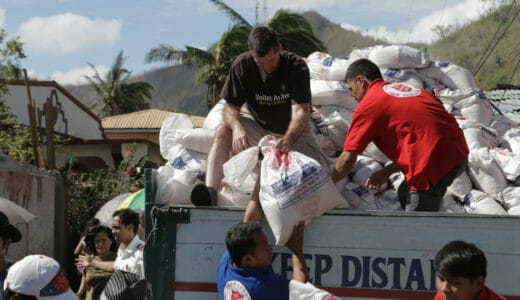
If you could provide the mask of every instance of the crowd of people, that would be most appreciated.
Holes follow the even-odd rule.
[[[355,110],[342,152],[332,171],[331,178],[335,182],[345,177],[353,166],[357,157],[371,141],[393,162],[370,176],[365,184],[369,188],[378,188],[388,181],[389,174],[402,170],[406,178],[399,188],[398,194],[402,207],[408,211],[438,211],[447,186],[467,167],[468,148],[463,133],[455,120],[434,96],[420,88],[406,83],[393,84],[383,81],[378,66],[366,59],[360,59],[349,66],[345,80],[359,105]],[[309,70],[304,60],[295,54],[283,50],[275,32],[268,27],[257,26],[252,29],[248,42],[249,50],[236,58],[232,65],[220,96],[227,101],[223,110],[224,124],[218,128],[208,156],[206,181],[194,184],[190,196],[194,205],[214,205],[217,200],[217,193],[223,173],[222,166],[231,152],[236,154],[256,144],[266,134],[279,138],[275,148],[282,152],[296,150],[318,161],[328,171],[328,162],[319,149],[309,127],[311,100]],[[0,270],[4,299],[116,299],[143,299],[145,291],[143,253],[144,243],[138,236],[140,216],[129,209],[114,212],[111,229],[92,221],[76,249],[76,265],[82,276],[80,287],[74,294],[55,259],[40,255],[31,255],[14,264],[5,258],[9,245],[22,239],[20,233],[1,213]],[[326,294],[331,300],[336,297],[309,284],[309,275],[303,252],[303,221],[294,227],[292,235],[286,245],[292,254],[293,280],[275,274],[271,266],[272,249],[260,224],[263,214],[258,197],[260,186],[258,181],[242,222],[228,230],[225,240],[227,249],[218,265],[217,284],[221,299],[284,299],[304,299],[304,295]],[[486,270],[486,259],[482,251],[472,244],[461,241],[453,241],[444,246],[435,257],[438,292],[434,299],[504,299],[485,286]]]
[[[112,216],[112,229],[100,224],[99,220],[93,219],[88,222],[85,234],[81,238],[74,252],[79,256],[76,260],[76,266],[81,275],[81,283],[76,293],[73,292],[58,262],[53,258],[43,255],[28,255],[18,262],[14,263],[6,258],[8,248],[11,243],[20,241],[22,237],[21,233],[14,225],[10,224],[6,215],[0,212],[0,246],[2,250],[0,254],[0,283],[4,289],[0,299],[18,300],[51,299],[67,300],[72,299],[144,299],[146,288],[146,282],[144,278],[144,271],[143,254],[144,242],[138,238],[139,214],[131,210],[117,210]]]

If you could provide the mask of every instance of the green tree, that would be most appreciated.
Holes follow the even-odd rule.
[[[0,71],[3,80],[0,83],[0,152],[7,154],[20,164],[30,164],[34,159],[31,146],[31,140],[30,129],[26,126],[18,124],[16,116],[11,113],[5,102],[5,96],[8,91],[9,82],[13,79],[19,78],[21,74],[21,68],[20,64],[22,59],[26,57],[23,51],[23,46],[18,37],[12,39],[8,39],[8,35],[3,28],[0,31]]]
[[[102,99],[104,106],[102,110],[102,114],[111,116],[124,113],[128,113],[149,108],[149,104],[146,100],[151,100],[153,88],[148,82],[127,82],[131,72],[122,66],[126,59],[123,55],[123,51],[120,51],[116,59],[109,72],[102,78],[96,68],[90,63],[89,64],[95,73],[93,77],[84,76],[94,88],[98,94]]]
[[[234,23],[209,50],[204,50],[189,46],[185,46],[185,50],[164,44],[150,50],[147,54],[145,60],[147,62],[161,61],[186,64],[200,69],[195,81],[195,85],[204,80],[208,88],[206,97],[208,108],[213,107],[217,101],[221,90],[232,62],[239,54],[248,50],[247,41],[250,32],[253,26],[249,23],[239,14],[220,0],[209,0],[232,19]],[[317,38],[309,22],[301,15],[280,9],[275,14],[265,25],[270,27],[278,33],[283,49],[293,52],[301,56],[306,56],[315,51],[327,51],[324,43]]]

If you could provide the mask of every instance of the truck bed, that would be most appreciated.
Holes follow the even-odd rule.
[[[488,262],[488,275],[485,282],[488,286],[508,299],[520,299],[520,286],[517,282],[520,277],[520,216],[506,216],[433,213],[333,210],[307,224],[304,237],[304,251],[312,283],[331,292],[340,297],[351,299],[432,299],[435,291],[435,271],[433,265],[435,253],[447,242],[459,239],[474,243],[485,252]],[[153,203],[155,187],[152,170],[146,170],[146,233],[149,237],[145,249],[145,273],[149,283],[148,296],[154,299],[219,299],[216,283],[216,273],[219,262],[225,250],[225,234],[232,225],[242,220],[245,209],[216,207],[198,208],[183,206],[164,206]],[[292,278],[291,253],[284,247],[274,246],[273,267],[278,274]],[[274,245],[274,238],[265,220],[263,226],[270,242]]]

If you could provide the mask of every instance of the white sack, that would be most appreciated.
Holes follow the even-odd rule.
[[[225,99],[221,99],[221,100],[217,102],[209,112],[205,119],[203,124],[203,128],[215,131],[220,125],[224,123],[224,121],[222,113],[226,101]]]
[[[375,196],[368,189],[363,186],[353,182],[348,182],[345,186],[342,194],[352,210],[377,210],[378,208]]]
[[[488,99],[482,98],[478,95],[475,95],[461,100],[454,104],[454,107],[459,109],[464,117],[471,120],[481,123],[484,125],[489,125],[493,118],[494,112],[492,107]]]
[[[423,88],[424,87],[422,79],[420,77],[414,69],[381,69],[382,76],[385,81],[394,82],[406,82],[413,85]]]
[[[467,213],[466,212],[462,204],[456,201],[455,200],[451,195],[447,194],[442,198],[441,205],[439,212],[443,212],[461,214]]]
[[[502,143],[504,139],[503,138],[506,132],[511,129],[514,128],[518,128],[515,122],[513,121],[508,117],[504,115],[497,114],[495,115],[494,115],[490,126],[496,130],[498,135],[499,142]]]
[[[498,200],[506,210],[510,211],[509,210],[514,207],[520,206],[520,187],[516,186],[507,186],[499,195]]]
[[[520,216],[520,205],[512,207],[506,212],[510,215],[515,215]]]
[[[489,127],[483,126],[479,126],[475,127],[469,127],[463,130],[466,142],[470,151],[477,150],[483,147],[490,148],[498,147],[498,143],[497,134],[495,130]]]
[[[352,181],[364,187],[368,178],[375,172],[379,170],[383,169],[383,166],[378,162],[370,158],[368,161],[360,160],[358,159],[355,164],[355,172],[352,178]],[[384,190],[388,187],[385,183],[381,188],[381,190]],[[362,155],[358,156],[359,157]]]
[[[193,128],[184,130],[180,129],[176,130],[172,130],[172,133],[167,137],[172,137],[175,141],[182,145],[187,149],[202,153],[208,153],[212,144],[215,135],[215,131],[202,128]]]
[[[172,160],[168,162],[158,170],[157,179],[157,189],[155,203],[172,205],[176,204],[191,205],[189,195],[191,187],[197,178],[203,180],[205,176],[206,164],[206,156],[205,154],[187,150],[180,145],[176,145],[171,151]]]
[[[320,133],[316,133],[314,137],[319,148],[327,157],[331,158],[339,156],[341,152],[341,148],[332,141],[329,136],[326,136]]]
[[[478,89],[470,88],[459,90],[452,90],[448,88],[443,88],[445,89],[435,90],[434,92],[436,97],[440,100],[445,104],[453,105],[460,101],[461,100],[478,94],[479,90]]]
[[[343,148],[350,123],[350,122],[346,120],[352,120],[352,112],[351,112],[343,108],[341,112],[334,112],[330,115],[324,118],[322,122],[316,126],[320,128],[320,133],[327,136],[339,147]],[[326,131],[322,131],[324,126],[326,127]]]
[[[390,160],[385,154],[384,155],[381,151],[373,142],[370,142],[365,149],[362,154],[370,157],[382,164],[385,164],[391,161]]]
[[[385,191],[385,192],[378,196],[376,196],[376,205],[378,209],[378,210],[391,211],[402,211],[403,209],[401,206],[397,193],[397,191],[393,189],[389,189]]]
[[[422,68],[427,66],[431,63],[428,53],[407,46],[389,45],[384,45],[380,46],[376,46],[368,53],[368,59],[375,63],[379,68],[396,69],[409,69]]]
[[[453,180],[452,184],[447,188],[447,193],[445,194],[455,197],[459,200],[462,200],[466,194],[468,194],[472,189],[472,183],[466,171],[463,172],[463,173]]]
[[[502,172],[502,171],[489,152],[488,148],[482,148],[475,151],[470,151],[468,159],[469,175],[472,181],[477,188],[485,192],[493,198],[498,200],[498,195],[507,185],[506,179]]]
[[[326,53],[320,52],[313,52],[307,57],[306,61],[309,69],[311,79],[320,79],[325,80],[340,81],[345,80],[346,72],[351,62],[350,60],[344,59],[335,58],[330,55]]]
[[[504,144],[514,153],[520,154],[520,128],[516,127],[517,128],[512,128],[507,131],[504,135]]]
[[[485,193],[481,191],[477,190],[473,190],[465,196],[464,201],[464,208],[468,214],[483,214],[502,215],[506,215],[507,213],[498,202]]]
[[[289,285],[289,300],[315,300],[319,299],[324,300],[338,300],[341,299],[337,297],[324,290],[318,288],[313,285],[309,282],[304,283],[294,280],[290,280]]]
[[[192,129],[193,125],[191,121],[187,115],[179,113],[171,113],[163,120],[160,131],[159,136],[159,144],[161,156],[165,159],[169,161],[168,156],[169,152],[178,142],[175,138],[175,132],[178,130],[183,130]]]
[[[284,245],[292,234],[293,227],[301,221],[309,221],[312,217],[316,217],[336,207],[344,205],[344,199],[334,185],[326,170],[315,160],[295,151],[282,154],[274,147],[277,138],[270,136],[266,136],[259,142],[264,158],[261,165],[261,176],[260,203],[275,238],[276,245]]]
[[[473,77],[470,72],[466,69],[454,64],[447,62],[440,62],[436,61],[431,63],[428,67],[418,70],[420,74],[421,73],[427,77],[432,78],[438,80],[447,87],[452,90],[456,90],[473,89],[478,88]]]
[[[356,108],[358,103],[352,96],[349,89],[347,84],[343,81],[339,81],[319,80],[311,79],[310,83],[312,98],[312,105],[335,105],[340,106],[352,111]]]
[[[390,175],[389,179],[392,186],[397,192],[399,187],[406,179],[404,173],[400,172],[396,172]]]
[[[238,188],[243,185],[246,180],[253,172],[258,161],[258,157],[259,149],[256,145],[241,152],[234,156],[225,163],[224,162],[223,169],[224,181],[232,187]],[[254,182],[253,185],[254,188]]]
[[[502,148],[497,148],[495,149],[490,149],[490,153],[503,172],[504,176],[509,180],[513,182],[517,182],[520,181],[520,154],[513,153],[506,149]]]
[[[252,193],[249,193],[224,187],[220,189],[217,195],[217,206],[232,207],[247,207],[249,201],[251,197]]]

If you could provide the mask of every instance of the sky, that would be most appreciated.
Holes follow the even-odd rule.
[[[93,71],[89,64],[93,65],[102,76],[109,70],[121,49],[126,59],[124,65],[134,75],[169,65],[165,63],[144,63],[145,55],[152,48],[165,44],[180,48],[191,46],[206,49],[219,39],[233,22],[209,0],[0,0],[0,24],[10,37],[20,36],[27,57],[22,62],[22,67],[27,69],[30,79],[45,80],[54,80],[63,85],[86,83],[85,76],[93,76]],[[335,23],[347,29],[357,30],[366,35],[383,38],[394,44],[418,41],[430,43],[439,37],[430,29],[437,25],[464,24],[475,20],[495,5],[497,0],[369,0],[257,0],[223,0],[252,24],[256,23],[255,7],[258,1],[258,22],[268,20],[280,8],[289,9],[296,12],[314,10]]]

